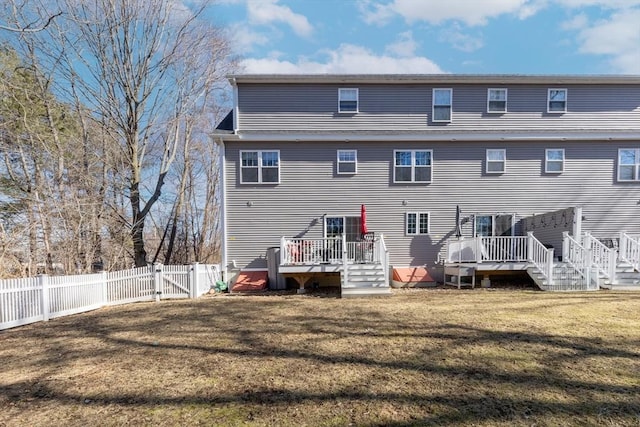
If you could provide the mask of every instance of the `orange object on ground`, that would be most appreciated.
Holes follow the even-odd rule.
[[[241,271],[231,289],[232,293],[233,292],[261,291],[266,289],[268,284],[268,271]]]
[[[408,267],[404,268],[393,268],[393,281],[404,283],[434,282],[427,269],[423,267]]]

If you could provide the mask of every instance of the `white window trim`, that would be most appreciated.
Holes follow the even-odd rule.
[[[508,98],[508,92],[507,88],[488,88],[487,93],[487,113],[498,114],[505,113],[507,112]],[[503,91],[505,95],[505,101],[504,99],[505,105],[504,110],[492,110],[490,106],[490,97],[491,91]]]
[[[453,88],[432,88],[432,122],[437,123],[448,123],[452,122],[453,110],[452,106],[453,102]],[[449,107],[449,120],[435,120],[435,110],[436,106],[442,107],[447,106]],[[436,99],[435,95],[436,91],[449,91],[450,97],[449,95],[450,100],[449,104],[436,104]]]
[[[337,160],[336,173],[340,175],[353,175],[357,174],[358,165],[357,154],[357,150],[353,149],[342,149],[337,151]],[[340,154],[344,152],[354,152],[354,162],[340,160]],[[355,165],[353,172],[340,172],[340,164],[349,164],[352,163]]]
[[[408,236],[422,235],[426,235],[430,234],[430,225],[431,217],[430,212],[420,211],[414,211],[410,212],[405,212],[405,235]],[[416,233],[410,233],[408,229],[409,223],[409,215],[416,215]],[[420,231],[420,215],[427,215],[427,233],[421,233]]]
[[[240,184],[265,185],[273,185],[280,184],[281,162],[280,154],[280,150],[270,150],[267,149],[263,150],[241,150],[239,154],[239,166]],[[278,177],[277,182],[263,182],[262,179],[262,154],[265,152],[273,152],[277,153],[278,159]],[[258,153],[258,167],[248,167],[242,166],[242,157],[243,153]],[[242,170],[245,168],[258,168],[258,181],[256,182],[252,181],[248,182],[243,182],[243,177]]]
[[[408,149],[404,150],[402,149],[398,149],[393,151],[393,182],[400,184],[421,184],[432,183],[433,179],[433,164],[434,166],[433,149]],[[396,181],[396,168],[398,167],[395,162],[396,162],[396,152],[411,152],[411,173],[412,181]],[[430,176],[428,181],[415,181],[415,171],[416,167],[415,162],[415,152],[430,152]],[[409,167],[407,166],[398,166],[401,167]]]
[[[619,148],[618,151],[617,174],[617,181],[621,182],[634,183],[640,182],[640,148]],[[636,162],[633,166],[635,167],[635,179],[621,179],[620,173],[621,171],[621,151],[635,151]],[[630,165],[624,165],[627,166],[632,166]]]
[[[506,153],[506,149],[486,149],[485,160],[485,173],[494,175],[498,174],[502,174],[506,173],[506,164],[507,160]],[[489,160],[489,151],[498,151],[503,153],[503,160],[497,161],[499,160]],[[499,162],[503,163],[503,167],[501,171],[489,171],[489,163],[499,163]]]
[[[567,112],[568,98],[568,90],[565,88],[548,88],[547,101],[547,113],[552,114],[562,114]],[[551,91],[564,91],[565,95],[564,104],[564,109],[562,110],[552,110],[550,109],[551,97]]]
[[[359,89],[357,88],[339,88],[338,91],[338,113],[343,114],[355,114],[359,112]],[[356,95],[356,106],[355,110],[342,110],[341,106],[342,96],[342,91],[355,91]]]
[[[550,148],[552,149],[545,149],[545,173],[550,174],[560,174],[564,172],[565,158],[565,150],[563,149],[556,149]],[[549,151],[560,151],[562,154],[562,160],[549,160],[548,155]],[[549,170],[549,166],[548,168],[549,163],[561,163],[561,167],[562,166],[560,170]]]

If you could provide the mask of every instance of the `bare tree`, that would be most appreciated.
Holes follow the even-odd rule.
[[[209,74],[211,67],[202,61],[223,63],[229,53],[223,34],[212,27],[202,25],[198,20],[206,5],[200,4],[196,10],[183,7],[180,2],[165,0],[130,1],[118,0],[97,0],[90,2],[75,0],[63,0],[56,3],[64,13],[43,31],[32,36],[40,41],[35,55],[46,60],[42,65],[55,72],[59,79],[58,91],[68,98],[74,97],[92,111],[93,120],[104,125],[104,133],[120,150],[120,158],[124,160],[126,169],[117,171],[127,182],[126,191],[130,212],[126,225],[130,231],[135,266],[146,265],[145,221],[160,197],[172,164],[187,142],[184,136],[184,119],[212,89],[211,81],[220,78],[219,74]],[[46,9],[41,2],[35,13],[41,13]],[[26,21],[28,16],[19,16],[16,21]]]

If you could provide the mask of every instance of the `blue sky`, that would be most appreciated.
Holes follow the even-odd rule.
[[[219,24],[228,27],[236,51],[242,58],[243,71],[247,73],[417,73],[526,74],[640,74],[640,0],[217,0],[211,16]]]

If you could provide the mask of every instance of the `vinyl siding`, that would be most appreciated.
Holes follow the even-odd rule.
[[[266,268],[266,248],[279,245],[281,236],[323,237],[323,216],[359,216],[361,203],[367,206],[367,228],[377,233],[383,233],[390,252],[391,264],[398,266],[427,266],[437,278],[442,272],[434,267],[438,254],[454,232],[456,204],[460,206],[463,218],[475,214],[513,213],[519,218],[574,206],[583,206],[583,231],[590,231],[597,237],[612,237],[621,230],[640,233],[640,183],[617,183],[616,176],[618,149],[625,147],[640,147],[640,142],[626,143],[605,141],[584,143],[578,142],[446,142],[410,143],[389,141],[385,143],[350,142],[256,143],[245,141],[226,141],[226,169],[228,261],[235,260],[240,268]],[[238,164],[241,150],[280,150],[280,185],[239,185]],[[433,149],[433,182],[429,184],[393,184],[393,153],[394,149]],[[405,236],[405,212],[430,212],[431,231],[429,235]],[[358,149],[358,174],[352,175],[336,175],[336,153],[338,149]],[[498,175],[485,175],[485,152],[487,148],[506,148],[506,173]],[[565,148],[565,171],[561,175],[544,173],[545,148]],[[472,236],[472,222],[463,225],[464,235]],[[509,91],[510,106],[513,96]]]
[[[395,131],[402,132],[457,131],[521,131],[552,130],[556,131],[615,130],[640,130],[640,85],[544,85],[538,84],[497,86],[493,85],[462,85],[375,84],[347,85],[359,88],[359,112],[355,114],[338,114],[338,88],[343,86],[332,84],[241,84],[238,91],[239,133],[282,132],[304,132]],[[431,123],[433,87],[449,87],[453,89],[452,123]],[[503,114],[487,113],[487,91],[489,87],[504,87],[508,89],[507,112]],[[552,87],[568,89],[566,114],[547,113],[547,90]]]

